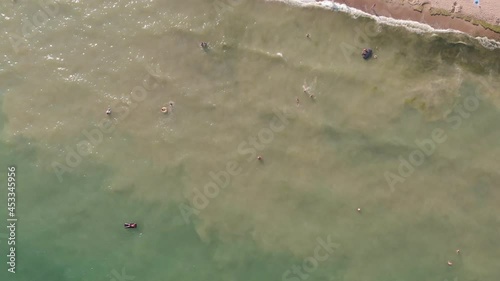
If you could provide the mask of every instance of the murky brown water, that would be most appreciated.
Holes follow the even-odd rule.
[[[136,280],[406,280],[497,280],[500,256],[496,242],[500,228],[499,157],[499,52],[485,49],[466,36],[415,34],[401,28],[381,26],[366,18],[353,19],[346,14],[258,1],[226,2],[228,9],[216,10],[213,1],[114,1],[63,1],[53,6],[55,11],[14,49],[8,39],[1,42],[2,153],[5,164],[19,165],[18,211],[21,222],[18,232],[18,273],[1,280],[118,280],[122,269]],[[7,3],[1,3],[1,24],[7,38],[22,34],[22,22],[43,9],[30,2]],[[319,240],[328,238],[338,246],[308,274],[303,267],[303,259],[314,255]],[[364,46],[373,48],[378,58],[364,62],[359,53]],[[139,231],[123,231],[122,222],[138,221]],[[199,47],[202,40],[210,43],[207,52]],[[160,107],[169,106],[169,114],[161,114]],[[295,264],[303,273],[293,274]],[[104,113],[109,106],[112,110],[110,117]]]

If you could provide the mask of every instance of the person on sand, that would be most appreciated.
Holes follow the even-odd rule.
[[[373,4],[371,8],[371,10],[378,18],[379,16],[375,10],[374,7],[375,9],[376,4]]]

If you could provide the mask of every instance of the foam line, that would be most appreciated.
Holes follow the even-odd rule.
[[[317,2],[316,0],[266,0],[268,1],[281,2],[290,5],[301,7],[316,7],[345,13],[354,18],[363,17],[372,19],[381,24],[398,27],[403,27],[412,32],[419,33],[453,33],[462,34],[475,39],[484,47],[491,50],[500,49],[500,42],[484,37],[474,37],[464,32],[452,29],[437,29],[427,24],[409,20],[403,20],[382,16],[376,16],[348,6],[344,4],[335,3],[331,1],[321,1]]]

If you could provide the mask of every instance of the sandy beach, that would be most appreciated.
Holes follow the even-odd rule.
[[[417,22],[425,23],[435,28],[444,29],[452,29],[462,31],[474,36],[484,36],[496,40],[500,39],[500,3],[494,0],[481,0],[476,5],[474,0],[337,0],[334,2],[348,5],[374,15],[390,17],[397,19],[419,21]]]

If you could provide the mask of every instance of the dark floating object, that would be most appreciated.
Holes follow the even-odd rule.
[[[126,228],[137,228],[137,224],[135,223],[125,223],[124,226]]]
[[[202,47],[200,48],[206,49],[204,50],[208,49],[208,43],[206,42],[201,42],[200,46]]]
[[[365,60],[367,60],[372,57],[373,53],[372,49],[363,49],[362,56]]]

